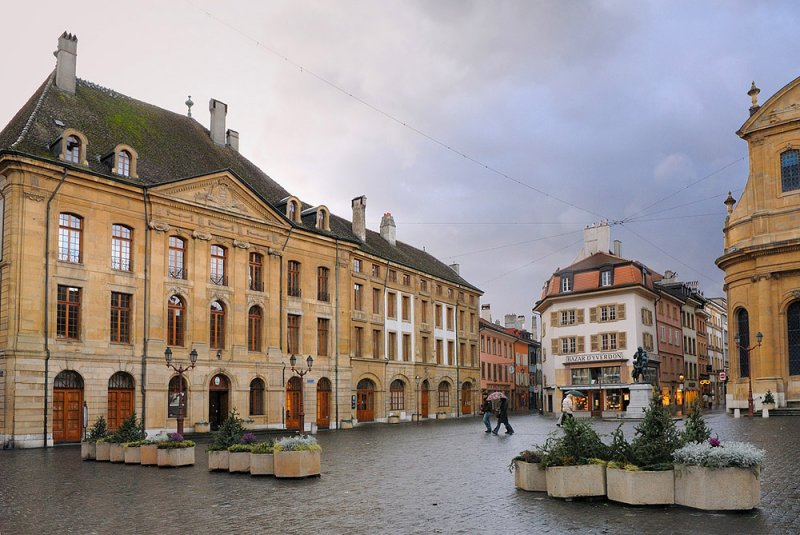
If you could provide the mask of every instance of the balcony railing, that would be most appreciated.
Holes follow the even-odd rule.
[[[210,280],[211,284],[217,285],[220,286],[227,286],[227,276],[223,274],[224,275],[212,275],[210,276]]]
[[[251,280],[249,283],[249,289],[253,291],[263,292],[264,290],[264,285],[263,281],[257,281]]]
[[[298,287],[288,287],[287,290],[287,295],[293,297],[301,297],[301,289]]]
[[[187,280],[187,272],[185,268],[170,267],[168,270],[168,274],[169,278]]]

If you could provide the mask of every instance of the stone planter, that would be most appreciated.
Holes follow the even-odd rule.
[[[230,454],[226,449],[221,451],[207,451],[208,463],[208,467],[209,471],[229,471],[229,464]]]
[[[274,454],[274,468],[275,476],[279,478],[299,478],[320,475],[321,469],[321,458],[320,451],[276,451]]]
[[[140,464],[145,465],[158,465],[158,450],[156,444],[143,444],[140,448]]]
[[[95,459],[98,461],[110,461],[110,450],[111,444],[104,442],[98,442],[96,445],[96,455]]]
[[[436,419],[439,420],[445,419],[447,418],[447,414],[443,412],[440,412],[436,414]]]
[[[250,453],[250,475],[274,475],[274,454],[260,454]]]
[[[251,452],[230,452],[229,457],[229,472],[234,473],[234,472],[247,473],[250,471],[250,460]]]
[[[539,463],[529,463],[521,461],[514,461],[515,485],[517,489],[528,491],[547,492],[546,474],[546,470],[539,469]]]
[[[84,460],[94,460],[96,457],[96,442],[81,442],[81,458]]]
[[[606,496],[606,467],[601,464],[590,464],[588,465],[549,467],[546,471],[546,486],[548,495],[553,497],[566,498]]]
[[[181,448],[165,448],[157,450],[157,462],[159,467],[176,467],[193,465],[195,461],[195,447]]]
[[[675,503],[689,507],[706,510],[749,510],[757,507],[760,501],[760,466],[752,468],[710,468],[687,465],[675,465],[674,477]]]
[[[210,424],[206,422],[201,422],[203,423],[195,423],[194,425],[194,429],[195,433],[209,433],[210,431]]]
[[[352,429],[354,425],[353,424],[353,420],[341,420],[341,429]]]
[[[674,474],[673,470],[661,471],[630,471],[614,468],[607,468],[606,474],[607,484],[607,496],[609,500],[635,505],[652,505],[675,504]]]
[[[141,464],[141,447],[135,447],[126,446],[124,449],[124,462],[127,464]]]
[[[124,446],[120,443],[110,443],[110,462],[115,463],[124,463]]]
[[[773,410],[776,408],[776,404],[774,403],[762,403],[762,408],[768,410]]]
[[[387,423],[392,424],[396,424],[400,423],[400,417],[395,415],[390,415],[387,420]]]

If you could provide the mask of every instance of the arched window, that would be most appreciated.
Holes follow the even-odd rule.
[[[168,306],[168,330],[167,345],[172,346],[184,346],[185,319],[185,305],[182,299],[176,295],[169,297]]]
[[[118,155],[117,160],[117,164],[116,173],[122,176],[129,177],[130,175],[131,154],[126,150],[121,150]]]
[[[181,405],[183,417],[188,413],[188,386],[186,380],[181,376],[175,376],[170,379],[168,397],[168,418],[178,418],[181,413]]]
[[[65,161],[80,164],[81,145],[81,141],[76,135],[71,135],[67,137],[65,148],[65,153],[64,157]]]
[[[787,313],[788,352],[789,360],[788,365],[789,371],[789,375],[800,375],[800,301],[796,301],[789,306]]]
[[[218,245],[211,245],[211,252],[210,279],[211,284],[223,286],[227,286],[226,267],[226,249]]]
[[[187,275],[185,266],[186,250],[186,242],[183,238],[176,236],[169,236],[169,243],[168,266],[168,274],[170,278],[179,279],[186,279]]]
[[[65,262],[78,263],[82,262],[82,225],[83,219],[79,216],[68,213],[61,213],[59,216],[59,238],[58,259]]]
[[[222,304],[218,301],[213,301],[210,306],[210,323],[209,344],[212,349],[224,349],[225,323],[225,310]]]
[[[438,407],[450,407],[450,390],[449,385],[446,381],[439,382],[438,391]]]
[[[84,383],[81,375],[74,371],[70,370],[64,370],[57,375],[54,381],[54,388],[75,389],[83,389]]]
[[[112,227],[112,252],[111,250],[112,269],[124,271],[131,271],[131,256],[132,230],[126,226],[115,223]]]
[[[800,150],[792,149],[781,153],[781,171],[782,191],[786,192],[800,189]]]
[[[114,430],[118,429],[122,422],[133,413],[134,389],[134,379],[129,373],[123,372],[117,372],[110,377],[108,384],[108,428]]]
[[[291,220],[292,221],[296,221],[297,207],[296,203],[294,201],[290,200],[287,204],[287,218]]]
[[[404,400],[405,386],[402,380],[396,379],[390,384],[390,410],[404,410]]]
[[[750,373],[749,358],[747,348],[750,348],[749,327],[749,317],[746,309],[740,308],[736,313],[737,333],[739,337],[739,361],[740,377],[749,377]]]
[[[261,308],[257,306],[252,306],[249,311],[248,316],[248,351],[257,352],[261,351],[261,339],[262,323],[263,316]]]
[[[264,396],[265,388],[264,381],[259,378],[254,378],[250,384],[250,401],[249,406],[250,410],[249,415],[264,415]]]

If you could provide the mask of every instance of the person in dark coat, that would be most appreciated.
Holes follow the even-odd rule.
[[[480,410],[483,417],[483,422],[486,428],[485,433],[490,433],[492,430],[491,423],[492,403],[487,399],[489,395],[484,395]]]
[[[497,436],[501,423],[505,425],[506,434],[514,434],[514,430],[510,425],[508,421],[508,416],[507,412],[508,408],[508,402],[507,398],[501,398],[500,403],[500,407],[497,416],[497,424],[492,433]]]

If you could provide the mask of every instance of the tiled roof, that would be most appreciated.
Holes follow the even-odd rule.
[[[87,158],[90,171],[114,180],[147,187],[226,170],[230,171],[271,207],[291,194],[245,157],[231,147],[218,145],[212,141],[208,130],[193,119],[137,100],[82,80],[77,80],[76,93],[72,95],[55,88],[52,74],[38,89],[0,134],[0,153],[16,152],[68,166],[72,165],[58,160],[49,147],[62,135],[65,128],[75,128],[87,137]],[[316,229],[314,214],[307,214],[302,219],[301,227],[309,231],[359,244],[360,249],[396,264],[419,270],[454,284],[481,291],[461,277],[450,267],[426,252],[399,241],[394,248],[376,232],[367,230],[366,243],[361,243],[353,233],[351,221],[330,214],[330,232]],[[112,174],[107,164],[99,159],[111,153],[118,144],[128,144],[137,151],[137,178],[124,178]]]

